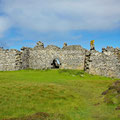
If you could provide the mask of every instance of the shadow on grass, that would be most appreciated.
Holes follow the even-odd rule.
[[[67,75],[78,76],[82,77],[87,74],[83,71],[77,70],[62,69],[61,69],[57,71],[60,73],[58,74],[65,74]]]

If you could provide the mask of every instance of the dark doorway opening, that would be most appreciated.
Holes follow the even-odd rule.
[[[61,64],[59,60],[60,59],[54,59],[52,63],[51,64],[53,69],[59,69]]]

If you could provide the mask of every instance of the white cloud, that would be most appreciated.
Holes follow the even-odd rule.
[[[120,0],[3,0],[2,3],[2,12],[7,15],[9,19],[15,27],[18,27],[22,29],[30,30],[34,30],[38,32],[55,31],[59,31],[80,30],[106,30],[120,28]],[[6,30],[6,24],[5,24],[1,22],[0,24],[4,26],[0,28],[5,28]]]

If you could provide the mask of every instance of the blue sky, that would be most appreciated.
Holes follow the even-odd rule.
[[[79,44],[80,45],[87,49],[89,49],[90,40],[95,40],[95,45],[97,50],[101,51],[102,47],[111,46],[116,47],[120,47],[120,0],[65,0],[0,0],[0,46],[3,46],[5,48],[12,48],[19,49],[23,46],[34,47],[37,41],[42,41],[45,45],[52,44],[62,47],[64,42],[67,42],[69,46],[73,44],[75,45]]]

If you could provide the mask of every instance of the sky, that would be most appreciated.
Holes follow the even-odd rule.
[[[0,0],[0,46],[9,49],[19,49],[24,46],[31,47],[35,46],[37,41],[43,42],[46,46],[50,44],[56,45],[62,47],[65,41],[69,45],[80,45],[86,49],[90,49],[90,41],[95,39],[95,44],[96,50],[100,51],[104,47],[111,46],[120,48],[120,0]]]

